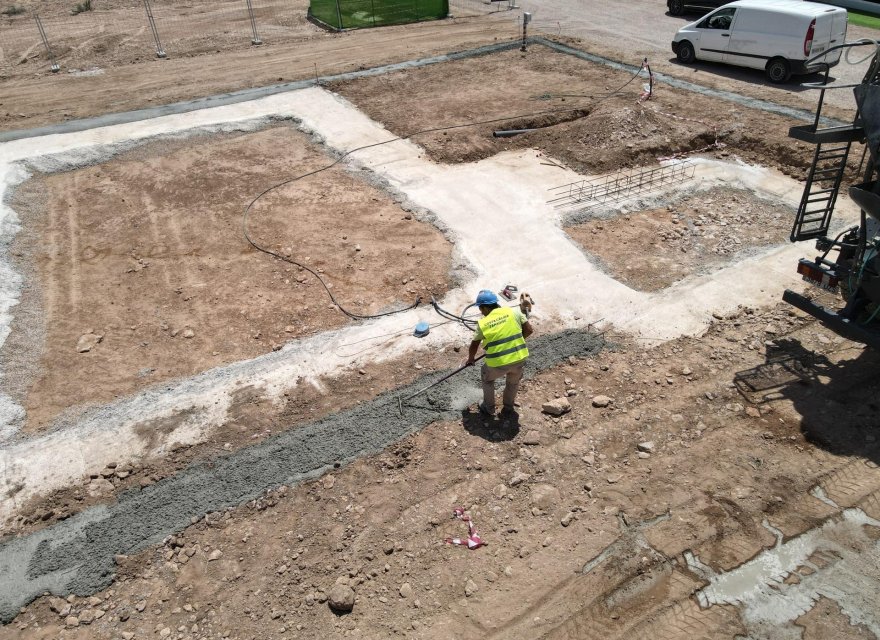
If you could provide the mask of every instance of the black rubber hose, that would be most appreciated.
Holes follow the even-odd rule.
[[[491,119],[465,124],[431,128],[418,131],[402,136],[362,146],[343,153],[331,163],[323,167],[283,181],[265,189],[250,201],[243,212],[242,223],[243,235],[251,246],[257,250],[305,270],[314,276],[324,288],[333,304],[346,316],[356,320],[378,318],[408,311],[415,308],[421,304],[421,297],[417,298],[413,304],[406,307],[378,314],[360,314],[349,311],[340,304],[321,275],[310,267],[257,244],[250,236],[247,224],[250,213],[255,203],[264,196],[272,191],[281,187],[330,169],[355,152],[426,134],[501,122],[580,110],[579,106],[539,111],[532,113]],[[599,100],[600,102],[616,94],[642,73],[640,68],[630,79],[619,88]],[[474,328],[467,324],[474,322],[450,313],[447,318],[457,320],[469,328]],[[439,311],[439,307],[435,302],[434,307]]]

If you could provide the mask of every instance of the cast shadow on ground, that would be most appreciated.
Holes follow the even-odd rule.
[[[799,93],[816,89],[804,85],[824,82],[824,72],[801,75],[793,75],[787,83],[775,84],[769,81],[762,70],[739,67],[716,62],[699,60],[695,63],[685,64],[678,61],[677,57],[673,56],[667,60],[680,68],[709,73],[730,79],[790,92]],[[833,74],[829,76],[828,83],[832,84],[837,80]]]
[[[785,398],[791,401],[794,409],[801,417],[801,430],[805,438],[813,444],[837,455],[859,456],[880,464],[880,375],[880,354],[867,348],[857,352],[854,358],[835,361],[804,347],[798,339],[780,339],[766,349],[765,363],[751,369],[738,372],[734,377],[734,383],[747,401],[759,405]]]
[[[520,433],[519,413],[515,412],[501,416],[497,415],[491,418],[484,416],[478,412],[472,412],[467,408],[462,411],[462,423],[465,430],[472,435],[479,437],[491,442],[511,441]]]

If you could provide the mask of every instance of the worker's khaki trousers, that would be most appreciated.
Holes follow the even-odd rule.
[[[494,412],[495,406],[495,387],[494,382],[502,377],[506,377],[503,395],[503,407],[510,410],[514,409],[514,403],[523,374],[525,360],[513,364],[499,367],[490,367],[485,364],[482,365],[481,372],[483,392],[483,407],[490,412]]]

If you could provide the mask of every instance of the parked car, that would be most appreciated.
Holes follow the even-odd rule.
[[[677,16],[682,15],[690,11],[695,11],[704,12],[722,6],[731,0],[667,0],[668,13],[673,16]]]
[[[672,49],[680,62],[688,64],[698,60],[713,61],[757,69],[763,69],[771,83],[786,83],[792,74],[810,73],[824,69],[824,63],[833,66],[839,62],[841,49],[837,49],[807,65],[806,61],[828,49],[845,41],[847,29],[847,12],[843,8],[799,0],[739,0],[727,4],[679,30],[672,41]]]

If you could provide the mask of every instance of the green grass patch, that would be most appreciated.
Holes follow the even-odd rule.
[[[880,30],[880,17],[870,14],[849,10],[848,11],[848,20],[849,24]]]
[[[310,11],[315,18],[333,27],[346,29],[401,24],[427,20],[445,18],[448,13],[448,0],[337,0],[318,0],[311,0]]]

